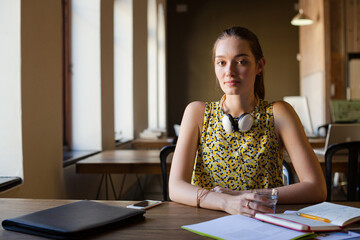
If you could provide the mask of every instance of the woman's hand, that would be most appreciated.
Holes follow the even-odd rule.
[[[217,186],[213,188],[213,190],[214,192],[223,193],[231,195],[240,195],[244,193],[250,192],[254,191],[252,190],[238,191],[225,188],[224,188],[220,186]]]
[[[269,198],[264,195],[265,193],[267,194],[271,193],[272,189],[251,190],[247,191],[236,191],[227,189],[220,187],[215,187],[214,190],[215,192],[224,193],[226,198],[226,202],[224,210],[231,214],[239,214],[251,217],[254,217],[256,213],[272,213],[275,211],[270,207],[274,204]]]

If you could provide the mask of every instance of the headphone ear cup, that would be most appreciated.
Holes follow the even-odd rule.
[[[225,114],[224,114],[222,119],[222,123],[223,127],[224,128],[226,133],[232,133],[234,132],[233,127],[233,126],[232,122],[230,118],[232,117],[230,116],[229,116]]]
[[[241,115],[238,121],[238,128],[240,132],[246,132],[251,129],[252,125],[253,125],[254,119],[250,114],[246,113],[245,113]]]

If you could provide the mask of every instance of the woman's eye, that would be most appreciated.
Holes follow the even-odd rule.
[[[248,62],[245,60],[240,60],[239,59],[238,64],[244,65]]]
[[[223,66],[225,65],[225,61],[219,61],[218,60],[217,65],[222,66]]]

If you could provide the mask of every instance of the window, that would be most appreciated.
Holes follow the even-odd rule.
[[[0,143],[0,176],[18,176],[23,177],[23,167],[22,165],[23,157],[22,143],[21,94],[21,26],[20,28],[21,0],[15,0],[11,1],[5,0],[0,0],[0,70],[1,74],[0,83],[0,130],[1,134]]]
[[[102,150],[102,128],[101,121],[102,117],[101,106],[101,38],[100,20],[101,0],[71,0],[71,62],[72,66],[71,85],[71,116],[72,136],[71,140],[72,146],[72,150]]]
[[[165,30],[165,26],[164,5],[160,3],[158,5],[156,0],[148,0],[148,107],[149,119],[148,126],[152,129],[166,129],[166,61]]]
[[[114,5],[114,98],[115,132],[115,137],[117,140],[132,139],[134,138],[134,128],[133,105],[133,33],[132,29],[133,23],[133,6],[132,0],[115,0]]]

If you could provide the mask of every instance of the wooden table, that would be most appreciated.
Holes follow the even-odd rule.
[[[113,183],[111,178],[111,174],[125,174],[124,179],[127,174],[149,174],[161,174],[160,157],[160,150],[129,150],[125,149],[123,150],[119,150],[105,151],[76,163],[76,172],[86,174],[102,174],[102,176],[97,193],[96,199],[98,199],[103,181],[105,178],[106,199],[108,199],[107,186],[109,179],[115,199],[120,199],[123,186],[120,187],[120,191],[117,198]],[[138,184],[141,190],[141,185],[138,178]],[[170,162],[168,166],[168,171],[170,171]],[[124,183],[123,179],[122,183]]]
[[[320,148],[325,146],[325,144],[326,138],[324,137],[316,137],[314,138],[308,138],[308,140],[310,144],[312,147],[313,148]]]
[[[160,150],[131,150],[123,149],[121,150],[117,150],[105,151],[76,163],[76,172],[89,174],[94,173],[98,173],[102,174],[106,173],[110,174],[114,173],[119,174],[161,174],[160,159]]]
[[[208,239],[208,238],[192,233],[186,230],[180,228],[184,225],[193,224],[209,220],[228,215],[227,213],[220,211],[215,211],[187,206],[173,202],[166,202],[161,205],[148,210],[145,214],[145,221],[136,223],[114,230],[109,231],[86,239],[118,240],[119,239]],[[41,210],[73,202],[73,200],[50,200],[28,199],[0,199],[0,221]],[[40,239],[46,239],[31,235],[5,230],[1,227],[0,232],[0,239],[12,240],[17,239],[27,240]],[[277,205],[277,212],[279,213],[285,210],[297,210],[309,205]],[[99,201],[101,202],[117,206],[126,206],[134,202],[120,201]],[[360,207],[360,202],[348,202],[343,204],[358,207]]]
[[[332,166],[332,171],[335,172],[347,172],[348,160],[348,155],[344,154],[346,155],[336,155],[333,157]],[[325,164],[325,156],[322,154],[316,154],[317,158],[318,158],[319,162],[324,174],[325,174],[326,169]],[[284,160],[288,162],[293,172],[294,174],[295,172],[295,171],[290,158],[286,151],[284,151]],[[360,167],[360,161],[359,163],[359,169]]]
[[[174,138],[162,138],[158,139],[137,139],[133,140],[131,144],[133,149],[160,149],[166,146],[171,145],[173,144]]]

